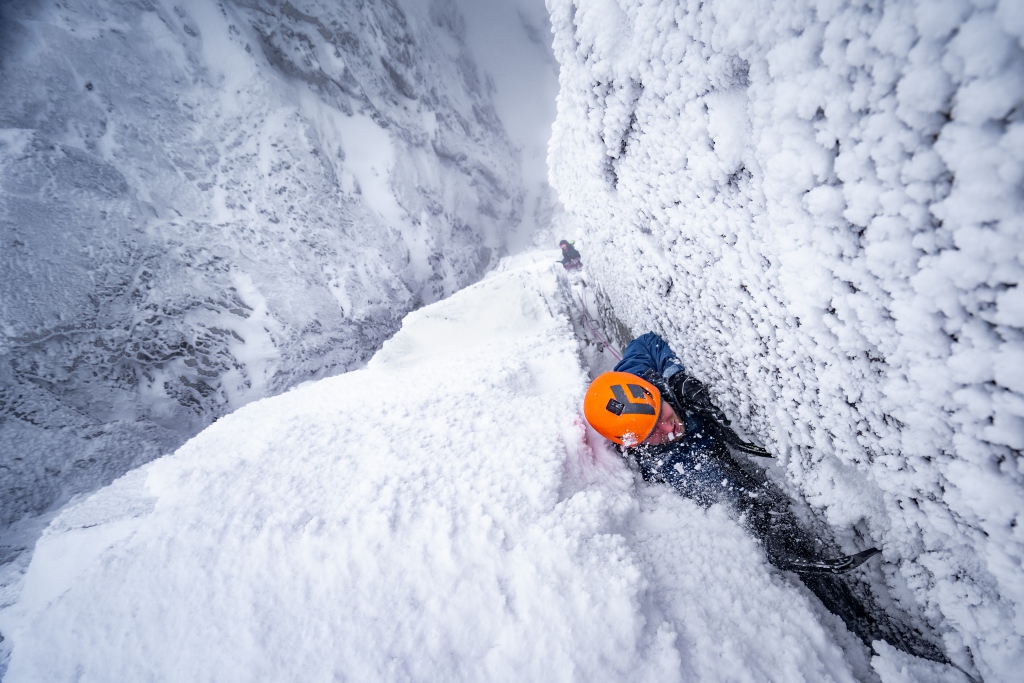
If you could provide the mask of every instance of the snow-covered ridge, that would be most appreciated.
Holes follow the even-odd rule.
[[[787,460],[789,480],[850,541],[861,535],[882,546],[893,567],[888,580],[896,591],[915,595],[923,615],[945,633],[949,651],[993,680],[1014,680],[1024,666],[1024,460],[1024,188],[1024,4],[1011,1],[827,2],[575,2],[551,0],[556,55],[562,66],[559,114],[550,150],[553,183],[579,226],[583,256],[629,326],[662,332],[733,417]]]
[[[363,362],[397,327],[407,310],[443,297],[478,278],[503,250],[504,235],[522,213],[518,158],[490,104],[491,96],[466,49],[462,21],[450,0],[426,3],[226,0],[56,2],[17,0],[0,8],[0,486],[0,525],[75,491],[92,488],[181,443],[216,418],[252,400]]]
[[[865,674],[844,655],[863,647],[819,610],[800,589],[766,565],[762,551],[720,505],[706,511],[666,487],[636,485],[625,461],[600,442],[588,445],[579,405],[588,380],[568,315],[572,295],[552,252],[524,256],[448,299],[413,312],[365,368],[309,384],[247,406],[221,419],[180,448],[64,509],[38,543],[18,604],[0,613],[3,648],[12,653],[4,682],[86,680],[198,680],[639,681],[802,680],[852,682]],[[899,654],[890,652],[874,665],[900,672]]]

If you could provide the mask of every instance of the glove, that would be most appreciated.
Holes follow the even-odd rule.
[[[695,378],[687,375],[683,372],[677,372],[668,381],[679,402],[685,407],[696,412],[707,413],[719,421],[727,425],[730,424],[723,411],[712,402],[704,384]]]

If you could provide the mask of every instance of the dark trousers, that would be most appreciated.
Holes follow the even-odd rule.
[[[709,426],[687,416],[686,434],[681,440],[668,445],[633,449],[644,480],[667,483],[685,496],[705,506],[718,502],[730,505],[739,512],[746,527],[760,540],[770,563],[784,571],[792,568],[787,559],[837,556],[841,554],[834,543],[822,541],[822,533],[813,533],[804,526],[792,511],[788,496],[753,466],[741,466]],[[871,641],[880,639],[917,656],[941,662],[948,661],[940,650],[914,629],[888,616],[877,604],[867,585],[852,575],[802,574],[800,579],[819,599],[826,608],[838,617],[870,647]]]

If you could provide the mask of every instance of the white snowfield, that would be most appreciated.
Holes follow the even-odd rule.
[[[521,258],[466,290],[407,316],[401,331],[364,368],[253,403],[213,424],[174,453],[142,467],[62,511],[41,539],[24,582],[21,600],[0,615],[0,627],[12,651],[5,683],[75,681],[846,681],[871,679],[863,649],[800,588],[769,568],[759,547],[719,505],[705,511],[667,489],[637,484],[624,462],[585,431],[578,405],[588,380],[567,314],[567,283],[550,252]],[[903,659],[882,646],[872,665],[888,681],[913,680],[914,670],[941,679],[937,666]]]

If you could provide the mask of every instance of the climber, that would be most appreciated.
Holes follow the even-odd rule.
[[[582,266],[581,257],[580,253],[576,250],[571,242],[563,239],[559,243],[563,256],[560,262],[566,270],[571,270],[576,269]]]
[[[942,649],[914,628],[880,606],[862,581],[847,573],[881,551],[874,547],[849,556],[822,558],[822,552],[837,551],[835,546],[805,529],[791,509],[788,497],[757,468],[742,467],[730,452],[730,448],[760,457],[772,457],[764,449],[739,439],[722,411],[710,399],[705,385],[687,374],[681,361],[661,337],[651,332],[631,341],[614,370],[598,376],[589,386],[584,401],[584,414],[589,424],[604,437],[614,442],[621,453],[636,460],[644,480],[666,483],[705,507],[720,501],[736,509],[745,525],[759,538],[771,563],[781,569],[798,573],[802,582],[868,646],[879,639],[919,657],[950,664]]]
[[[591,385],[586,395],[584,409],[586,419],[598,433],[621,446],[624,453],[634,457],[645,480],[665,481],[685,495],[705,504],[710,504],[724,497],[736,501],[739,495],[736,482],[730,482],[721,463],[724,446],[716,428],[724,421],[724,415],[711,401],[703,384],[685,373],[682,363],[662,338],[653,333],[647,333],[630,342],[613,371],[599,376]]]
[[[737,509],[753,532],[763,541],[770,562],[781,568],[801,572],[828,572],[847,571],[877,552],[876,548],[848,558],[819,559],[816,539],[800,527],[783,492],[768,481],[761,471],[739,465],[727,447],[770,458],[768,452],[737,437],[724,413],[712,402],[704,384],[686,373],[681,360],[661,337],[649,332],[630,342],[613,371],[602,374],[592,382],[584,399],[584,414],[589,424],[604,437],[616,443],[622,453],[635,459],[644,480],[667,483],[684,495],[705,506],[721,501]]]

